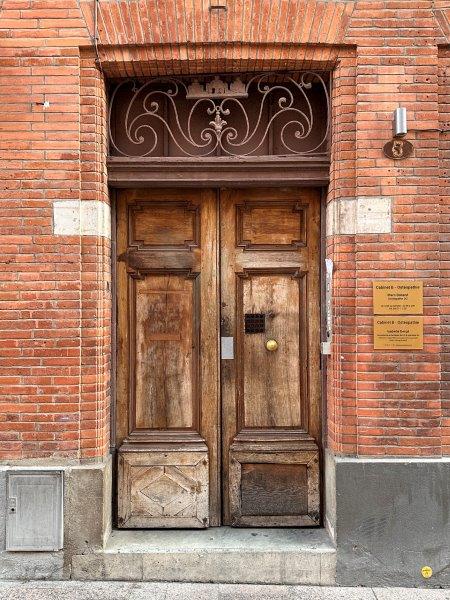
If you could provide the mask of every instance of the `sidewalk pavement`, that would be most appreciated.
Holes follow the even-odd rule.
[[[450,600],[450,589],[378,588],[356,588],[256,585],[204,584],[100,582],[78,582],[73,581],[57,582],[48,582],[30,581],[28,582],[0,582],[0,600],[206,600]]]

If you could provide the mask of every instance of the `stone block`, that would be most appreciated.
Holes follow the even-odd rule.
[[[307,584],[320,584],[320,556],[314,555],[270,551],[262,552],[248,552],[243,551],[233,552],[196,551],[187,553],[178,553],[166,552],[146,554],[143,559],[143,580],[148,581],[175,581],[244,583]]]
[[[387,196],[358,196],[360,197],[344,198],[333,200],[327,205],[327,212],[326,235],[348,235],[367,234],[390,233],[392,229],[392,198]]]
[[[104,464],[83,465],[67,468],[65,476],[65,504],[64,522],[65,528],[64,547],[69,559],[70,555],[96,551],[103,548],[104,542],[111,529],[111,460],[109,457]]]
[[[71,570],[72,578],[76,580],[102,581],[104,578],[104,557],[100,554],[89,554],[85,555],[76,555],[72,557],[71,565],[72,569]]]
[[[321,554],[320,575],[320,585],[334,585],[336,581],[336,552],[325,552]]]
[[[97,553],[99,554],[77,555],[72,558],[72,575],[73,579],[99,581],[143,581],[142,555],[125,553],[126,554],[109,554]]]
[[[104,562],[103,579],[106,580],[131,581],[141,581],[143,578],[143,559],[141,555],[111,554],[106,554]]]
[[[64,552],[5,552],[0,553],[0,579],[5,580],[59,580],[69,577],[69,570],[64,564]]]
[[[95,200],[84,201],[72,200],[58,200],[53,202],[53,233],[56,235],[83,235],[102,236],[111,239],[111,217],[109,205],[103,202]]]
[[[357,216],[357,229],[356,233],[363,234],[390,233],[392,229],[392,220],[391,211],[392,199],[389,197],[379,196],[375,197],[369,196],[362,196],[357,198],[357,206],[356,210]]]

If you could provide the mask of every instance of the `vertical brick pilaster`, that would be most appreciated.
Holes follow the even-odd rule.
[[[328,363],[327,394],[327,424],[329,445],[335,451],[350,454],[356,453],[356,377],[355,280],[354,235],[338,235],[333,230],[332,215],[328,214],[327,231],[333,235],[327,236],[327,256],[334,261],[333,293],[335,317],[333,343],[333,355]],[[354,49],[349,48],[341,50],[337,67],[333,73],[331,170],[328,203],[355,196],[356,126],[354,115],[356,100],[356,57]]]
[[[440,339],[439,334],[439,187],[437,65],[437,29],[430,2],[399,2],[388,0],[377,7],[371,2],[357,2],[346,39],[357,44],[357,66],[356,75],[357,99],[355,114],[357,126],[356,149],[356,197],[391,197],[393,204],[392,232],[374,235],[360,234],[355,237],[357,366],[357,441],[359,454],[406,455],[441,455],[441,408],[439,388],[440,369],[439,364]],[[424,351],[374,352],[372,342],[372,316],[371,293],[372,280],[382,278],[423,279],[425,292],[425,342]],[[382,146],[392,135],[391,124],[393,110],[398,106],[406,106],[409,117],[409,138],[415,146],[414,156],[404,161],[395,162],[383,156]]]
[[[108,451],[109,441],[109,421],[111,393],[111,249],[110,239],[102,234],[97,236],[84,236],[82,240],[82,319],[81,352],[83,369],[81,375],[81,455],[84,459],[104,455]],[[81,65],[81,202],[99,201],[106,204],[109,212],[109,200],[106,169],[107,139],[106,121],[107,115],[104,74],[97,68],[94,51],[82,53]]]

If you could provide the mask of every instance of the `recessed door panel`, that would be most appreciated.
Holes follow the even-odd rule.
[[[245,201],[241,204],[237,205],[236,210],[237,225],[236,226],[237,244],[247,249],[260,250],[292,250],[299,246],[304,246],[306,242],[305,206],[300,205],[295,199],[286,201],[274,199],[265,202],[257,201]]]
[[[118,523],[120,527],[203,527],[220,524],[219,449],[220,427],[219,411],[218,300],[218,267],[217,204],[215,192],[208,190],[142,190],[121,191],[118,198],[118,370],[117,393],[118,489]]]
[[[237,348],[242,349],[242,371],[239,383],[241,387],[239,391],[243,399],[242,427],[300,427],[302,423],[302,385],[303,381],[300,342],[301,290],[302,277],[294,269],[286,272],[266,272],[262,273],[247,271],[238,275],[237,285],[238,297],[238,319],[242,324],[242,315],[255,313],[264,315],[264,332],[248,334],[242,326],[238,332],[240,344]],[[266,346],[267,340],[277,340],[278,347],[276,351],[267,351]]]
[[[141,248],[155,248],[170,250],[181,249],[188,249],[199,245],[200,211],[198,206],[187,201],[160,202],[156,201],[150,204],[142,202],[129,207],[129,245]]]
[[[277,464],[275,469],[272,464],[258,463],[244,463],[242,467],[241,480],[241,509],[243,514],[255,516],[294,516],[298,514],[306,513],[308,509],[307,470],[306,466],[302,464]]]
[[[198,277],[174,274],[152,275],[140,280],[135,280],[136,325],[135,330],[135,403],[136,429],[155,429],[192,428],[196,423],[196,414],[198,382],[198,344],[196,324],[199,309],[197,299]]]

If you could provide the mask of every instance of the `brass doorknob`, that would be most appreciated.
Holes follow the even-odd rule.
[[[278,346],[278,345],[277,341],[273,339],[268,339],[270,340],[267,340],[265,345],[267,350],[273,352],[277,350]]]

